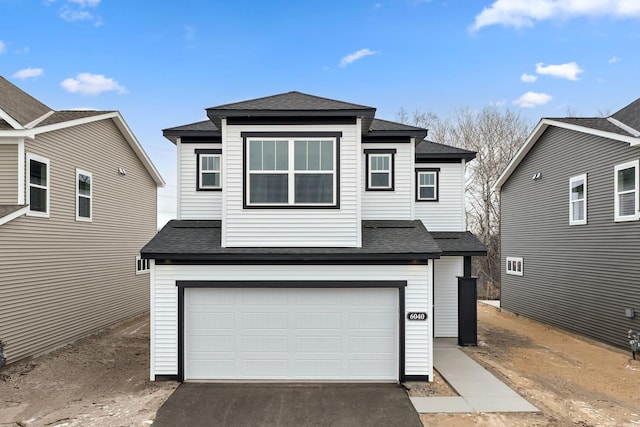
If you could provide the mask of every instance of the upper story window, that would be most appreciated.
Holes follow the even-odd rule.
[[[639,219],[638,212],[640,210],[639,197],[639,160],[629,162],[615,166],[614,184],[615,198],[615,221],[626,221],[635,220]]]
[[[570,215],[569,221],[570,225],[582,225],[587,224],[587,175],[583,174],[575,177],[570,178],[570,203],[569,207]]]
[[[252,134],[242,134],[245,139],[245,165],[246,169],[245,184],[245,207],[337,207],[338,195],[338,135],[330,134],[334,137],[308,135],[292,136],[282,136],[271,134],[264,134],[253,137]]]
[[[80,169],[76,169],[76,220],[81,221],[92,221],[92,173]]]
[[[365,149],[366,159],[367,182],[366,191],[385,190],[394,190],[394,164],[396,149]]]
[[[33,154],[27,153],[27,168],[28,184],[29,188],[27,194],[27,202],[29,206],[29,215],[45,217],[49,217],[50,193],[50,164],[49,159]]]
[[[438,201],[439,197],[439,176],[440,168],[421,168],[416,170],[416,201]]]
[[[197,181],[197,190],[207,190],[218,191],[222,189],[222,184],[221,155],[222,151],[219,149],[198,149],[195,150],[197,157]]]

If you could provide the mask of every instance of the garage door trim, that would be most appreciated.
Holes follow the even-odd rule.
[[[184,327],[185,323],[184,318],[184,292],[185,288],[398,288],[399,308],[398,318],[399,334],[399,347],[398,351],[399,367],[399,381],[405,381],[405,323],[404,319],[405,305],[405,289],[407,285],[407,281],[308,281],[189,281],[179,281],[175,282],[178,289],[178,381],[184,382]]]

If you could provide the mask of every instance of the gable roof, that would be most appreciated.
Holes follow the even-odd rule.
[[[31,96],[17,87],[0,75],[0,118],[3,119],[15,129],[25,128],[30,123],[52,111],[49,107]]]
[[[430,141],[425,139],[421,141],[417,144],[415,153],[416,157],[416,162],[426,161],[454,159],[463,159],[467,161],[473,160],[476,156],[476,152]]]
[[[36,139],[37,135],[57,130],[85,124],[102,120],[112,120],[157,185],[162,187],[165,183],[141,145],[118,111],[71,110],[55,111],[43,104],[0,76],[0,137]]]
[[[608,117],[604,118],[593,117],[587,118],[576,118],[572,117],[562,118],[544,118],[540,121],[520,148],[492,187],[494,191],[499,191],[535,144],[547,129],[551,126],[619,141],[633,146],[640,145],[640,98]]]

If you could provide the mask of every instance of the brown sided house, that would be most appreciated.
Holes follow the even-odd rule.
[[[138,259],[139,250],[156,232],[156,190],[165,183],[118,111],[54,111],[0,76],[0,339],[5,345],[4,351],[9,363],[45,352],[133,315],[149,310],[149,277],[147,264]]]

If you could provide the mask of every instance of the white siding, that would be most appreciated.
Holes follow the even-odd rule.
[[[362,196],[362,220],[411,220],[412,191],[413,155],[412,144],[408,143],[388,144],[362,144],[362,182],[361,186]],[[366,191],[367,180],[366,155],[363,150],[370,149],[396,149],[394,170],[395,174],[395,191]]]
[[[432,264],[427,265],[366,265],[358,266],[296,265],[282,266],[260,265],[234,266],[224,265],[218,266],[196,265],[155,265],[153,274],[154,282],[152,291],[153,305],[151,331],[152,340],[151,345],[151,379],[158,375],[176,375],[178,371],[177,360],[177,319],[178,313],[176,280],[297,280],[302,281],[319,278],[329,281],[336,280],[406,280],[408,284],[405,290],[405,312],[416,311],[428,313],[428,321],[405,321],[405,375],[428,375],[432,379],[432,282]]]
[[[458,284],[457,277],[463,275],[463,257],[443,257],[434,261],[434,327],[435,337],[458,337]]]
[[[358,238],[360,225],[357,219],[358,163],[360,159],[360,144],[358,140],[356,125],[335,125],[331,126],[224,126],[223,153],[225,170],[225,219],[222,231],[224,235],[222,239],[224,247],[359,247],[361,243]],[[340,143],[340,209],[243,209],[243,142],[241,136],[242,131],[267,132],[307,131],[342,132]]]
[[[416,164],[415,168],[439,168],[439,200],[435,201],[415,202],[415,219],[420,219],[429,231],[465,231],[464,167],[462,163],[429,163],[427,164]]]
[[[178,210],[179,214],[179,219],[187,220],[192,219],[215,220],[220,220],[222,213],[222,191],[196,191],[197,185],[197,157],[195,153],[195,149],[204,149],[221,148],[221,144],[202,144],[180,143],[178,149],[180,150],[179,157],[180,161],[179,168],[180,177],[179,181],[180,185],[179,189],[180,195],[179,201],[180,205]],[[224,187],[225,183],[223,178],[222,184]]]

